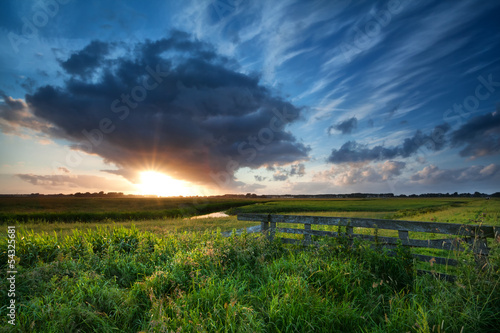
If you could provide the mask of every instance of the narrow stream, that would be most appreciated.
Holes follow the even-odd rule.
[[[194,216],[189,219],[193,219],[214,218],[218,218],[229,217],[229,215],[224,212],[216,212],[208,214],[195,216]],[[236,230],[236,235],[241,235],[242,232],[246,229],[247,233],[253,233],[260,232],[261,228],[260,224],[255,226],[249,227]],[[230,236],[232,233],[232,231],[225,231],[227,232],[222,232],[221,234],[226,237]]]
[[[194,216],[189,219],[194,219],[211,218],[216,218],[229,217],[229,215],[224,212],[216,212],[212,213],[203,215]]]

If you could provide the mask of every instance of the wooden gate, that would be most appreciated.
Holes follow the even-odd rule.
[[[338,217],[306,216],[267,214],[238,214],[238,220],[261,222],[261,232],[265,233],[271,241],[275,238],[276,232],[303,235],[303,239],[296,239],[281,237],[283,243],[307,245],[318,244],[312,240],[312,236],[321,236],[336,237],[340,234],[334,231],[316,230],[312,229],[313,225],[337,226],[345,229],[345,236],[352,238],[357,238],[369,241],[374,241],[386,248],[395,248],[400,242],[403,246],[415,248],[427,248],[451,251],[462,251],[468,248],[472,250],[479,266],[483,266],[489,253],[488,238],[495,238],[497,242],[500,241],[500,228],[491,226],[428,222],[394,220]],[[458,264],[457,260],[449,257],[418,254],[411,254],[418,260],[430,263],[431,267],[435,264],[455,266]],[[398,232],[398,237],[377,236],[377,230],[393,230]],[[278,226],[282,224],[300,224],[305,227],[299,229]],[[428,237],[424,237],[420,234],[418,239],[410,237],[415,233],[426,233]],[[446,235],[446,238],[434,238],[436,234]],[[368,231],[368,234],[354,233],[354,231]],[[428,273],[430,271],[420,270],[420,272]],[[446,278],[453,278],[442,274]]]

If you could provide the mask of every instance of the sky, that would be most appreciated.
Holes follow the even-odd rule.
[[[494,193],[500,188],[500,1],[459,0],[447,1],[404,0],[362,1],[223,0],[193,1],[107,1],[51,0],[23,1],[3,0],[0,5],[0,194],[40,193],[111,192],[165,195],[208,195],[230,193],[287,194],[391,193],[395,194],[473,192]]]

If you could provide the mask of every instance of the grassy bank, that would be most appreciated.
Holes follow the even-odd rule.
[[[63,222],[45,222],[23,223],[17,223],[18,229],[25,232],[42,233],[63,237],[72,234],[74,230],[89,231],[87,230],[95,231],[101,228],[121,228],[119,227],[129,228],[133,227],[140,231],[145,231],[153,233],[157,235],[166,235],[174,233],[214,231],[218,229],[222,232],[230,231],[234,229],[239,229],[252,226],[259,225],[259,222],[242,221],[238,221],[235,216],[220,218],[205,218],[201,219],[179,218],[171,218],[135,221],[118,221],[108,220],[97,222],[75,222],[71,223]]]
[[[499,280],[500,276],[498,255],[494,256],[491,268],[477,275],[471,256],[464,255],[458,279],[455,283],[439,281],[429,276],[416,276],[407,252],[401,249],[398,257],[390,257],[381,252],[359,246],[352,248],[346,247],[342,239],[332,240],[315,250],[299,251],[276,242],[270,243],[258,236],[247,235],[225,238],[216,233],[175,233],[159,236],[132,228],[102,228],[85,232],[77,231],[64,237],[56,237],[43,234],[18,232],[16,282],[17,330],[23,332],[112,332],[116,331],[189,332],[409,332],[493,332],[498,328],[500,307]],[[1,281],[0,313],[3,331],[11,331],[6,323],[7,281],[3,275]],[[7,244],[5,238],[0,241],[2,274],[5,270]]]

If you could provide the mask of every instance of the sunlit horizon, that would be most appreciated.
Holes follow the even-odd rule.
[[[160,197],[181,196],[193,196],[200,195],[200,190],[190,183],[185,181],[175,179],[163,173],[157,171],[149,170],[140,173],[140,179],[141,183],[137,184],[138,194],[145,195],[155,195]]]

